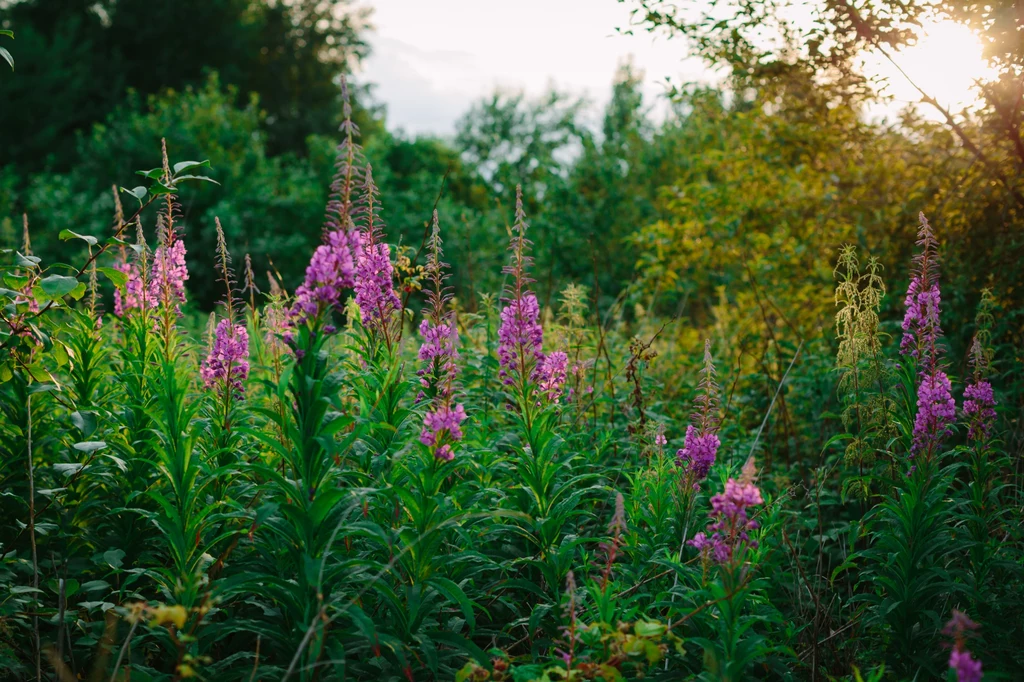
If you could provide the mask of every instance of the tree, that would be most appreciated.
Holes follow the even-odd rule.
[[[57,170],[69,168],[73,155],[75,134],[102,119],[123,99],[126,87],[145,95],[202,83],[210,72],[217,71],[225,83],[237,86],[241,104],[254,92],[260,95],[271,154],[283,151],[303,152],[308,134],[334,132],[340,116],[339,75],[350,69],[369,52],[362,33],[368,28],[369,11],[348,0],[180,0],[156,3],[145,0],[25,0],[0,8],[0,27],[18,26],[20,60],[24,66],[0,85],[5,96],[19,105],[0,109],[0,149],[4,149],[4,161],[32,171],[48,165]]]

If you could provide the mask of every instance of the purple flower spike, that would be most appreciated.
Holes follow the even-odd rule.
[[[917,413],[914,424],[912,453],[916,454],[920,452],[933,451],[951,431],[951,426],[955,420],[956,414],[955,400],[952,398],[950,381],[947,375],[940,370],[935,370],[933,374],[923,376],[918,387]]]
[[[241,397],[244,393],[243,383],[248,376],[249,370],[249,358],[248,336],[246,328],[241,325],[232,325],[227,318],[220,320],[216,329],[214,341],[209,353],[200,370],[200,374],[207,389],[221,384],[232,391],[236,397]]]
[[[746,474],[739,480],[728,478],[724,492],[711,497],[712,511],[708,514],[713,520],[705,532],[699,533],[688,543],[719,564],[728,563],[741,547],[756,547],[756,542],[749,539],[749,532],[759,527],[757,521],[749,518],[748,511],[750,507],[762,504],[763,500],[759,489]]]
[[[383,243],[374,243],[365,233],[357,257],[355,284],[355,300],[360,309],[364,325],[375,330],[379,330],[389,323],[393,313],[401,308],[401,301],[393,289],[393,268],[390,258],[390,247]]]
[[[295,292],[295,301],[290,311],[291,323],[300,323],[314,318],[322,312],[339,307],[343,290],[354,285],[355,266],[354,253],[359,243],[359,232],[336,230],[326,234],[325,242],[316,249],[305,272],[305,279]]]
[[[543,331],[539,322],[540,312],[538,301],[533,293],[525,293],[521,297],[510,300],[500,313],[501,322],[498,333],[498,357],[501,368],[499,376],[507,386],[515,383],[515,377],[526,372],[532,373],[532,367],[521,367],[522,363],[535,366],[544,358],[542,350]]]
[[[155,250],[149,286],[148,299],[169,307],[174,306],[180,314],[180,305],[184,303],[186,299],[185,282],[189,277],[185,259],[186,251],[183,241],[171,232],[169,238],[170,243],[161,245]]]

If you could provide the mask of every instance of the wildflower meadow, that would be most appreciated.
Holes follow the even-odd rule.
[[[621,66],[598,135],[577,122],[578,106],[555,93],[542,102],[498,94],[466,113],[453,142],[392,132],[345,70],[370,51],[351,2],[183,2],[187,18],[131,0],[67,7],[58,21],[35,0],[0,5],[0,137],[0,682],[321,682],[844,681],[1024,681],[1024,298],[1019,108],[995,97],[1019,81],[1019,59],[979,113],[930,121],[905,112],[898,129],[851,115],[867,85],[845,66],[862,49],[895,49],[897,17],[912,23],[916,3],[885,3],[891,15],[826,2],[825,37],[771,62],[749,33],[769,20],[742,2],[731,20],[693,19],[660,0],[632,0],[634,27],[689,37],[702,58],[735,69],[728,85],[677,91],[663,123],[648,115],[637,71]],[[955,12],[982,14],[998,47],[1005,15],[959,6]],[[147,69],[132,66],[130,40],[147,44]],[[47,78],[65,56],[85,76]],[[181,74],[190,78],[146,90],[147,79]],[[115,102],[99,91],[125,85],[129,94]]]
[[[186,318],[189,240],[178,206],[192,186],[216,180],[209,161],[172,161],[166,144],[160,166],[140,173],[147,184],[117,191],[117,210],[108,234],[60,234],[84,244],[81,264],[46,263],[33,254],[28,226],[21,247],[5,251],[2,342],[3,480],[1,662],[10,679],[427,680],[813,679],[816,668],[859,679],[1013,679],[1022,671],[1021,490],[1002,446],[984,297],[964,373],[955,374],[943,340],[940,233],[921,215],[899,339],[880,331],[884,278],[850,246],[836,255],[837,359],[823,370],[841,398],[842,411],[819,466],[784,482],[753,439],[729,427],[731,399],[713,338],[684,350],[693,355],[691,418],[667,419],[652,372],[659,331],[626,339],[620,326],[602,327],[573,287],[555,312],[542,307],[535,293],[530,222],[517,195],[500,292],[489,292],[486,309],[470,315],[450,291],[444,227],[436,213],[416,254],[395,256],[386,227],[388,208],[360,149],[358,126],[346,118],[321,239],[294,294],[228,251],[220,225],[213,259],[222,301],[204,326]],[[784,374],[763,417],[769,419],[787,380]],[[814,490],[810,502],[796,503],[798,487]]]

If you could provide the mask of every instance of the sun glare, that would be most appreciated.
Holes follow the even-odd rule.
[[[867,66],[878,75],[889,79],[885,92],[893,97],[898,105],[921,101],[921,95],[908,80],[908,77],[927,94],[952,111],[958,111],[979,101],[981,95],[975,85],[976,80],[987,80],[996,76],[996,70],[987,63],[983,56],[983,47],[980,38],[967,27],[951,21],[926,24],[917,43],[891,54],[897,65],[905,72],[905,76],[881,55],[872,55]],[[932,114],[923,110],[926,115]]]

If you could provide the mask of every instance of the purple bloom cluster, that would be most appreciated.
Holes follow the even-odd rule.
[[[974,659],[970,651],[966,648],[965,641],[967,632],[978,629],[978,625],[971,620],[966,614],[954,609],[950,620],[943,629],[943,633],[953,638],[954,642],[949,661],[949,667],[956,672],[958,682],[980,682],[983,676],[982,663],[978,660]]]
[[[535,372],[539,387],[549,401],[557,403],[562,394],[567,375],[568,359],[566,352],[557,351],[541,357]]]
[[[355,252],[359,246],[359,232],[353,231],[335,230],[327,233],[324,243],[317,247],[306,270],[303,284],[299,286],[295,293],[295,301],[290,312],[292,322],[303,322],[313,318],[322,312],[338,306],[343,289],[353,287],[355,283]]]
[[[956,416],[955,400],[952,398],[950,381],[945,372],[935,369],[932,373],[923,375],[918,387],[917,413],[914,424],[912,454],[932,451],[950,431]]]
[[[185,303],[185,282],[189,277],[185,259],[186,251],[183,240],[173,238],[172,232],[169,242],[158,247],[155,252],[149,284],[148,296],[150,300],[169,307],[174,306],[180,313],[180,304]]]
[[[905,300],[906,312],[902,325],[903,333],[899,352],[921,360],[922,352],[927,353],[934,348],[941,331],[939,316],[941,297],[938,283],[929,283],[926,290],[921,276],[915,275],[911,280]]]
[[[905,301],[906,312],[902,327],[904,332],[901,344],[901,354],[916,358],[919,375],[917,408],[910,456],[921,453],[932,455],[949,432],[956,415],[955,403],[951,394],[950,380],[941,367],[940,358],[941,348],[938,343],[942,333],[939,319],[941,298],[938,283],[937,241],[925,216],[921,214],[918,241],[922,251],[914,258],[915,268]]]
[[[692,424],[687,427],[684,439],[684,447],[676,452],[677,460],[680,464],[685,464],[695,480],[694,485],[697,485],[696,481],[704,479],[715,461],[720,444],[720,440],[715,432],[699,432],[697,428]]]
[[[249,372],[249,350],[247,329],[242,325],[233,325],[226,317],[218,323],[211,349],[200,370],[206,389],[221,384],[228,386],[239,398],[244,392],[243,383]]]
[[[354,289],[356,302],[360,309],[363,322],[367,327],[380,331],[389,322],[393,313],[401,308],[401,301],[393,288],[393,268],[390,258],[390,247],[384,243],[376,243],[364,234],[361,246],[357,254]]]
[[[990,383],[984,380],[978,380],[977,382],[969,385],[965,388],[963,408],[969,422],[968,438],[972,440],[982,440],[989,436],[996,416],[995,407],[996,403],[993,393],[993,389]]]
[[[958,682],[980,682],[983,676],[982,669],[982,663],[974,658],[969,650],[954,648],[951,652],[949,660],[949,668],[956,670]]]
[[[695,401],[695,411],[691,416],[692,424],[688,426],[684,438],[684,447],[676,451],[677,463],[687,466],[687,474],[695,490],[699,487],[699,481],[705,479],[716,459],[720,443],[717,433],[718,423],[718,387],[715,381],[715,370],[712,358],[710,340],[705,340],[703,364],[698,385],[698,395]]]
[[[120,286],[114,289],[114,314],[118,317],[123,317],[128,311],[141,308],[149,303],[138,268],[131,264],[123,262],[115,265],[115,269],[126,274],[128,278],[125,285],[123,296]]]
[[[498,333],[499,346],[498,353],[500,368],[500,377],[506,385],[514,385],[517,374],[531,370],[520,365],[533,363],[534,368],[545,358],[542,351],[543,331],[539,322],[540,310],[536,296],[531,293],[527,293],[517,299],[510,300],[500,313],[501,320]]]
[[[429,447],[437,445],[446,433],[452,441],[459,442],[463,436],[460,424],[468,417],[461,403],[453,405],[442,405],[435,410],[427,413],[424,419],[424,426],[420,436],[420,441]],[[447,443],[434,454],[439,459],[451,460],[454,455],[450,446]]]
[[[447,276],[445,270],[447,266],[441,259],[443,255],[437,212],[434,211],[430,250],[426,270],[431,287],[428,291],[426,315],[418,329],[423,340],[417,357],[426,364],[417,372],[423,389],[417,398],[417,403],[426,397],[426,392],[430,393],[431,404],[425,416],[420,438],[423,444],[433,449],[436,460],[451,461],[454,457],[453,444],[463,439],[461,424],[466,418],[464,407],[453,400],[458,372],[457,331],[453,312],[449,308],[450,292],[445,283]]]
[[[756,542],[750,540],[748,532],[757,528],[759,524],[748,517],[747,508],[763,503],[760,491],[754,482],[729,478],[726,484],[725,491],[711,498],[712,509],[709,514],[714,521],[707,527],[707,532],[698,533],[688,544],[709,555],[716,563],[726,563],[730,561],[737,550],[744,546],[756,547]]]
[[[451,384],[456,379],[458,371],[457,360],[459,356],[455,346],[457,334],[450,321],[435,322],[426,318],[420,323],[419,332],[423,340],[417,355],[427,365],[416,373],[420,376],[421,386],[425,389],[432,385],[432,380],[437,386],[439,392],[447,395],[451,394]],[[424,397],[421,391],[419,399]]]

